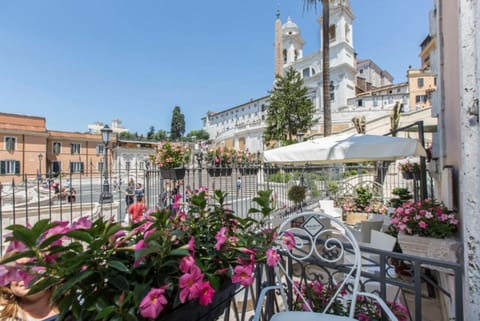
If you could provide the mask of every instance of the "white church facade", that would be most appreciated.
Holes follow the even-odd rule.
[[[354,126],[351,121],[353,111],[357,107],[352,99],[356,96],[357,84],[357,78],[362,79],[362,75],[357,72],[357,61],[355,56],[353,30],[354,16],[348,0],[335,0],[330,2],[330,26],[329,30],[330,42],[330,94],[332,114],[332,128],[334,133]],[[283,25],[278,10],[275,25],[274,75],[283,75],[284,70],[291,68],[295,69],[302,77],[309,96],[315,106],[314,127],[309,134],[323,133],[322,58],[322,49],[305,56],[303,51],[304,41],[299,28],[289,17]],[[203,129],[207,131],[215,144],[243,150],[247,149],[253,152],[262,151],[264,147],[262,135],[266,125],[265,121],[269,104],[269,96],[265,96],[219,112],[209,112],[203,119]],[[391,83],[393,79],[387,72],[378,68],[369,68],[369,78],[362,81],[370,84],[370,88]],[[360,107],[360,111],[367,119],[375,117],[372,115],[368,116],[364,113],[373,113]],[[321,36],[322,16],[316,20],[319,24]],[[369,65],[361,71],[366,72]],[[382,112],[388,114],[387,110]]]

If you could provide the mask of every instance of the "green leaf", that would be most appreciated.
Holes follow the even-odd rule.
[[[129,281],[122,275],[114,275],[116,276],[111,276],[109,279],[109,283],[113,284],[117,289],[122,290],[128,291],[129,289]]]
[[[17,252],[5,256],[0,260],[0,264],[3,264],[1,265],[8,263],[13,262],[21,258],[28,257],[28,258],[33,257],[35,257],[35,252],[32,250],[25,250],[27,251]]]
[[[103,307],[100,309],[96,309],[100,311],[97,315],[95,319],[96,320],[104,319],[104,318],[109,316],[115,311],[116,307],[114,306],[106,306],[108,307]],[[112,319],[113,321],[113,318]]]
[[[58,281],[58,280],[54,278],[50,277],[48,278],[43,278],[38,282],[37,282],[31,287],[29,291],[29,295],[37,293],[50,288],[59,282]]]
[[[185,247],[181,247],[173,250],[169,253],[169,255],[174,256],[185,256],[189,254],[189,250]]]
[[[53,235],[44,240],[43,242],[39,244],[39,249],[43,249],[47,247],[52,243],[58,240],[64,236],[61,234],[56,234],[54,235]]]
[[[124,272],[129,272],[129,270],[127,266],[126,265],[119,261],[113,260],[108,262],[108,265],[119,271]]]
[[[14,239],[20,241],[24,244],[29,248],[31,248],[35,247],[37,238],[32,232],[31,230],[23,226],[17,225],[16,224],[16,228],[12,230],[12,238],[10,239]]]
[[[79,240],[83,241],[87,243],[92,243],[90,242],[94,239],[92,236],[88,231],[84,230],[76,230],[66,233],[66,235]]]
[[[31,233],[32,233],[34,237],[38,239],[40,235],[46,231],[48,229],[57,225],[54,223],[50,223],[49,225],[49,219],[41,219],[43,220],[39,220],[31,229]]]
[[[56,301],[59,299],[72,288],[72,287],[81,282],[93,274],[94,274],[94,271],[93,271],[88,270],[81,273],[77,276],[73,277],[65,282],[64,284],[55,290],[52,296],[52,301]]]

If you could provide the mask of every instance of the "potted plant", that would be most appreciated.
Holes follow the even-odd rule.
[[[348,225],[354,225],[360,222],[368,219],[369,213],[371,213],[374,207],[370,205],[373,198],[373,194],[368,187],[357,187],[355,190],[354,196],[352,197],[345,198],[342,205],[344,220]]]
[[[287,196],[290,201],[294,202],[295,206],[301,205],[305,199],[306,197],[306,191],[305,187],[298,185],[294,185],[289,189],[288,194]]]
[[[318,312],[322,312],[338,288],[330,284],[324,284],[315,280],[303,283],[299,286],[300,293],[310,305],[313,311]],[[378,321],[382,320],[381,310],[380,306],[367,297],[358,296],[355,305],[355,310],[354,317],[359,320]],[[327,312],[328,314],[332,314],[340,316],[348,316],[348,310],[352,300],[347,299],[346,291],[340,294]],[[405,306],[399,303],[387,301],[387,305],[399,321],[408,321],[408,312]],[[297,293],[294,300],[294,310],[301,311],[308,311],[302,300],[301,296]]]
[[[226,147],[219,147],[211,149],[207,152],[206,162],[210,165],[207,169],[210,176],[230,176],[232,173],[232,164],[234,163],[236,152],[234,149]]]
[[[252,153],[247,150],[243,151],[237,151],[235,157],[235,161],[240,171],[241,175],[254,175],[258,173],[259,167],[261,163],[260,154],[258,153]]]
[[[183,179],[185,175],[185,166],[190,160],[191,151],[189,146],[185,144],[174,143],[168,142],[161,142],[157,147],[154,154],[150,156],[152,163],[156,164],[160,169],[162,178],[167,179]]]
[[[391,198],[389,202],[390,207],[395,208],[399,207],[404,203],[411,200],[412,199],[412,195],[410,191],[406,188],[401,187],[397,187],[392,190],[392,194],[396,196],[395,197]]]
[[[67,312],[72,313],[75,320],[194,320],[202,313],[211,312],[208,307],[217,305],[216,298],[219,293],[225,302],[234,295],[237,285],[249,286],[253,281],[253,272],[257,263],[273,263],[270,250],[275,230],[264,228],[262,220],[238,217],[224,205],[226,194],[216,190],[214,206],[207,204],[204,192],[192,197],[188,215],[182,210],[173,215],[168,211],[149,212],[143,220],[123,228],[118,222],[100,217],[93,221],[85,217],[73,223],[41,220],[31,227],[16,225],[7,228],[13,232],[7,239],[10,243],[7,254],[0,263],[1,286],[15,280],[22,280],[31,286],[30,294],[48,288],[53,288],[53,300],[59,305],[62,320]],[[250,209],[251,213],[259,213],[266,217],[271,211],[269,204],[270,191],[261,191],[255,201],[260,205],[259,209]],[[17,263],[19,258],[29,258],[28,262],[21,265]],[[216,320],[217,314],[207,320]],[[224,303],[219,312],[226,308]],[[207,309],[200,313],[199,308]]]
[[[401,162],[398,164],[398,168],[401,172],[403,177],[404,178],[408,180],[413,179],[417,179],[417,181],[420,177],[420,164],[417,162],[412,162],[408,160],[407,161]]]
[[[460,248],[460,243],[452,237],[456,234],[459,222],[455,214],[447,208],[441,203],[428,199],[423,201],[413,202],[406,202],[395,209],[392,215],[392,224],[398,231],[398,241],[403,253],[419,256],[427,257],[449,261],[458,261],[458,252]]]

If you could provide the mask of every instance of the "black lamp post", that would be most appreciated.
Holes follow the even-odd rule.
[[[104,175],[104,179],[102,191],[100,197],[100,203],[104,204],[105,203],[111,203],[113,200],[113,196],[111,192],[110,193],[110,188],[108,178],[108,158],[107,160],[108,152],[108,145],[112,131],[108,125],[105,125],[101,130],[102,139],[105,146],[104,149],[104,162],[103,167]]]
[[[297,134],[297,139],[299,143],[303,141],[303,139],[304,133],[302,131],[298,131]]]
[[[42,170],[41,172],[42,164],[43,154],[39,153],[41,154],[38,154],[39,166],[38,175],[37,179],[40,181],[42,177]]]
[[[195,159],[196,159],[198,164],[199,182],[199,187],[202,186],[202,170],[203,154],[201,149],[199,148],[195,150]]]

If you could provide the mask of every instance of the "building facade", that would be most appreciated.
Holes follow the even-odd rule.
[[[432,94],[436,89],[436,78],[434,77],[429,69],[409,69],[407,73],[409,92],[409,104],[411,108],[419,109],[432,106],[431,98]]]
[[[363,106],[358,106],[359,101],[355,99],[358,87],[357,81],[363,81],[365,93],[367,84],[369,90],[389,84],[393,81],[393,77],[386,71],[382,69],[371,60],[356,60],[354,49],[353,24],[354,16],[348,0],[335,0],[330,2],[330,25],[329,29],[330,43],[330,94],[332,113],[332,131],[336,132],[345,130],[353,127],[351,120],[353,111],[357,111],[363,115],[368,115],[369,120],[384,116],[387,112],[387,105],[393,107],[395,100],[390,103],[389,96],[404,98],[404,91],[387,95],[375,103],[373,98],[371,105],[377,104],[379,108],[367,109]],[[308,95],[315,105],[314,126],[306,135],[311,136],[323,133],[323,108],[322,49],[305,56],[303,51],[304,41],[299,28],[289,17],[283,25],[278,10],[275,21],[274,52],[274,70],[275,76],[282,76],[287,68],[293,68],[300,74],[308,91]],[[215,144],[233,147],[237,149],[247,149],[252,152],[263,151],[264,145],[262,134],[266,124],[265,121],[269,104],[269,97],[265,96],[218,112],[209,112],[203,119],[203,129],[207,131]],[[321,34],[322,16],[317,21],[320,26],[319,38]],[[362,73],[358,73],[359,63],[362,69]],[[368,97],[364,104],[370,105]]]
[[[104,145],[100,134],[64,132],[47,130],[45,117],[0,113],[0,180],[1,184],[10,183],[17,183],[34,179],[38,176],[43,177],[47,174],[56,175],[63,173],[83,174],[90,173],[98,175],[103,171],[103,159]]]
[[[390,111],[397,102],[405,105],[404,111],[409,111],[408,103],[409,101],[409,88],[408,83],[406,83],[392,84],[376,88],[372,88],[366,92],[358,94],[356,97],[353,97],[348,100],[348,105],[351,106],[351,110],[361,111],[365,110],[378,111]]]
[[[356,62],[356,71],[357,69],[356,78],[357,94],[365,92],[373,89],[387,86],[393,84],[393,76],[387,71],[382,69],[374,62],[370,59],[358,59]]]
[[[432,95],[432,116],[438,117],[438,132],[434,135],[432,149],[433,159],[430,170],[435,182],[436,197],[459,214],[461,227],[458,237],[463,241],[463,253],[460,253],[460,263],[464,268],[463,289],[464,293],[463,308],[465,320],[480,320],[480,277],[478,270],[480,263],[480,218],[479,214],[480,176],[480,144],[479,98],[480,88],[480,25],[480,7],[477,1],[461,0],[435,0],[433,9],[430,14],[430,37],[437,40],[436,44],[429,53],[430,66],[433,74],[437,76],[437,89]],[[447,275],[445,282],[449,282]]]

